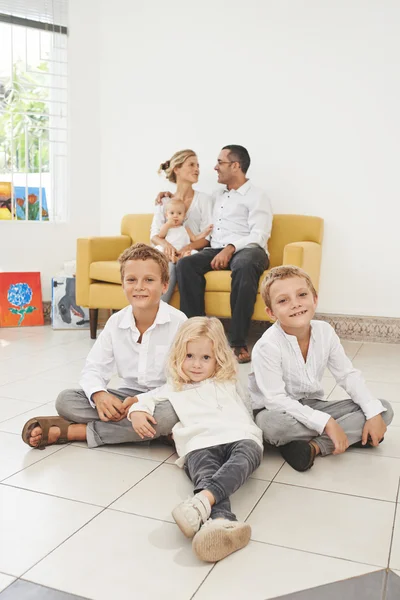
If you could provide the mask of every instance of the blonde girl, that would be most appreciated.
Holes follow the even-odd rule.
[[[183,467],[194,485],[194,496],[178,505],[172,512],[175,521],[186,536],[193,539],[193,550],[200,559],[210,562],[218,561],[235,551],[247,545],[251,534],[250,525],[237,521],[231,510],[229,497],[240,488],[260,463],[262,454],[262,435],[245,406],[246,397],[237,382],[235,357],[227,342],[221,322],[217,318],[195,317],[185,322],[180,328],[172,345],[168,368],[170,380],[162,387],[137,396],[138,402],[132,405],[128,416],[136,433],[142,438],[152,438],[155,434],[153,414],[157,403],[169,401],[177,414],[179,421],[172,430],[178,456],[177,464]]]

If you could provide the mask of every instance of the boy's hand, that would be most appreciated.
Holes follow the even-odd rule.
[[[130,418],[133,428],[140,438],[148,437],[153,438],[156,433],[155,429],[150,425],[150,422],[156,425],[157,423],[153,416],[146,412],[142,411],[135,411],[131,413]]]
[[[370,444],[375,447],[378,446],[379,442],[382,440],[387,429],[387,427],[383,419],[381,413],[370,419],[366,420],[363,430],[362,435],[362,444],[365,445],[368,443],[368,438],[370,438]]]
[[[109,421],[119,421],[126,417],[126,411],[121,400],[112,394],[101,391],[93,394],[92,399],[96,406],[97,411],[101,420],[106,422]]]
[[[349,444],[348,439],[345,433],[338,423],[331,417],[328,421],[325,427],[325,432],[329,437],[335,445],[335,449],[332,453],[335,455],[343,453],[348,448]]]
[[[125,411],[125,416],[129,415],[128,414],[129,409],[133,404],[138,402],[138,401],[137,397],[127,397],[123,402],[123,407]]]

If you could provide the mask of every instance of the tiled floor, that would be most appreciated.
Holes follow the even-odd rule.
[[[175,466],[171,448],[159,445],[120,446],[89,450],[82,443],[53,447],[43,451],[31,450],[19,439],[23,423],[32,416],[55,414],[54,402],[58,391],[66,387],[76,387],[79,373],[91,344],[88,331],[54,332],[49,328],[0,329],[0,600],[65,600],[79,597],[94,600],[124,599],[225,600],[265,600],[282,596],[292,600],[400,598],[400,509],[398,511],[400,466],[400,345],[343,342],[356,367],[361,368],[373,393],[394,403],[395,420],[379,449],[351,450],[342,456],[318,459],[312,471],[302,474],[291,470],[276,451],[266,451],[263,464],[233,499],[234,510],[241,519],[247,519],[252,527],[252,540],[248,547],[216,565],[200,563],[191,552],[190,542],[183,537],[171,517],[171,508],[191,492],[191,485],[183,472]],[[346,396],[327,371],[323,386],[330,399],[341,399]],[[250,365],[241,365],[240,374],[244,382]]]

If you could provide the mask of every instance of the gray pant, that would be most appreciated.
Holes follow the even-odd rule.
[[[176,263],[169,262],[169,285],[167,291],[163,294],[161,298],[164,302],[169,303],[175,290],[175,287],[177,282],[176,267]]]
[[[228,444],[224,444],[193,451],[186,456],[184,469],[194,484],[194,494],[206,489],[212,493],[216,501],[211,512],[211,519],[221,518],[236,521],[236,516],[232,513],[229,496],[241,487],[252,473],[260,464],[262,456],[262,450],[258,444],[251,440],[242,440]]]
[[[95,447],[107,444],[115,444],[147,441],[141,439],[134,430],[130,421],[126,418],[116,422],[111,421],[105,422],[100,420],[97,410],[91,406],[85,393],[80,389],[68,389],[61,392],[56,401],[56,409],[60,416],[75,423],[87,424],[87,443],[89,448]],[[156,406],[154,417],[157,422],[155,426],[156,434],[153,439],[170,434],[174,425],[178,422],[178,417],[169,401],[164,401]],[[109,392],[122,400],[129,396],[135,396],[140,392],[132,390],[116,390],[110,389]]]
[[[285,412],[264,409],[257,413],[255,419],[257,425],[262,429],[264,441],[275,446],[281,446],[296,440],[314,441],[319,445],[322,457],[331,454],[334,450],[334,444],[327,434],[320,435],[317,431],[310,429]],[[362,431],[366,421],[364,413],[359,406],[350,399],[340,401],[330,402],[319,400],[307,400],[299,401],[304,405],[328,414],[335,419],[345,432],[350,445],[359,442],[362,438]],[[382,404],[387,410],[381,414],[386,425],[390,424],[393,418],[393,410],[389,402],[381,400]]]

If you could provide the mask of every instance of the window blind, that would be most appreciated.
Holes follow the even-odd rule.
[[[67,34],[67,0],[0,0],[0,21],[18,25]]]

